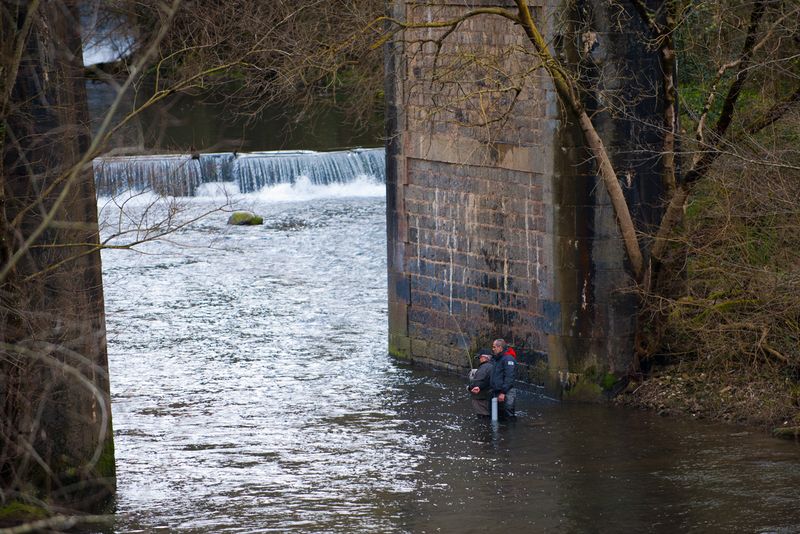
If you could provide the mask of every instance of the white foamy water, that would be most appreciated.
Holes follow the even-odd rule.
[[[235,182],[208,182],[199,185],[194,196],[204,200],[219,199],[231,199],[240,197],[241,193],[238,184]]]
[[[291,214],[291,207],[283,207],[277,212],[271,205],[303,205],[304,210],[309,203],[326,205],[328,201],[346,200],[384,200],[386,192],[384,184],[372,177],[361,175],[351,182],[322,185],[313,184],[307,177],[299,177],[296,182],[263,187],[259,192],[242,194],[235,182],[214,182],[201,184],[193,197],[162,196],[150,191],[137,191],[129,190],[112,197],[99,197],[98,208],[102,234],[109,244],[120,245],[136,241],[143,241],[136,249],[147,250],[153,247],[152,241],[165,240],[184,244],[185,225],[202,224],[212,216],[223,217],[234,211],[250,211],[265,218],[265,224],[280,228],[290,228],[298,222],[285,214]],[[275,213],[284,214],[276,219]]]
[[[386,185],[373,177],[359,174],[352,182],[344,183],[334,183],[327,185],[317,185],[312,183],[308,176],[301,176],[292,184],[280,184],[263,188],[253,195],[263,202],[304,202],[326,198],[375,198],[384,197],[386,193]]]

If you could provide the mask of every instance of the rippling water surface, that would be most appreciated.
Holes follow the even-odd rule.
[[[560,405],[531,393],[522,396],[520,420],[496,429],[472,417],[460,378],[406,367],[388,356],[384,201],[379,187],[365,182],[356,188],[278,189],[238,200],[266,217],[263,227],[229,227],[226,213],[214,213],[158,243],[143,245],[141,252],[107,251],[103,254],[118,477],[116,532],[534,532],[560,529],[566,532],[800,532],[800,447],[739,429],[670,419],[600,406]],[[176,217],[184,219],[220,204],[220,197],[190,199]],[[161,211],[136,198],[125,209],[153,218]],[[109,207],[102,211],[108,224],[119,222],[119,210]]]

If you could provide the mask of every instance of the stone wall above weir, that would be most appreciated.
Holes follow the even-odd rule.
[[[557,390],[575,376],[599,377],[626,374],[632,354],[636,301],[614,212],[573,118],[562,106],[546,72],[541,68],[521,28],[496,14],[466,18],[450,33],[447,27],[409,29],[387,46],[387,210],[389,285],[390,352],[399,357],[455,370],[466,368],[476,350],[489,346],[493,338],[502,337],[514,344],[530,380]],[[642,44],[641,28],[631,7],[595,2],[562,3],[530,2],[534,18],[554,51],[587,84],[586,104],[618,170],[622,168],[625,194],[640,230],[656,219],[660,210],[661,164],[651,147],[661,142],[657,125],[660,115],[659,58]],[[460,19],[472,8],[498,7],[515,12],[515,2],[475,0],[471,2],[392,2],[392,17],[412,24]]]

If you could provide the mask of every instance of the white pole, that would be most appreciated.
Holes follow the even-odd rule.
[[[491,421],[496,422],[494,421],[498,421],[498,402],[497,397],[492,397],[491,402]]]

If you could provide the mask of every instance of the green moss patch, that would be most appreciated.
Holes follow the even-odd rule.
[[[606,398],[601,387],[596,383],[585,378],[579,380],[570,388],[563,391],[563,400],[586,402],[598,402],[605,401]]]
[[[254,214],[250,212],[242,211],[236,211],[231,214],[226,224],[233,225],[259,225],[263,224],[263,217]]]
[[[115,454],[113,438],[112,434],[109,432],[104,444],[103,451],[96,466],[97,475],[102,478],[114,479],[116,475],[115,460]]]
[[[618,380],[617,376],[613,373],[605,373],[602,378],[600,382],[600,386],[601,386],[603,390],[608,391],[612,390],[612,389]]]
[[[0,507],[0,520],[4,523],[25,522],[43,519],[49,516],[46,510],[37,506],[16,501],[12,501],[9,503]]]
[[[800,425],[795,427],[778,427],[773,429],[773,436],[788,439],[800,440]]]

